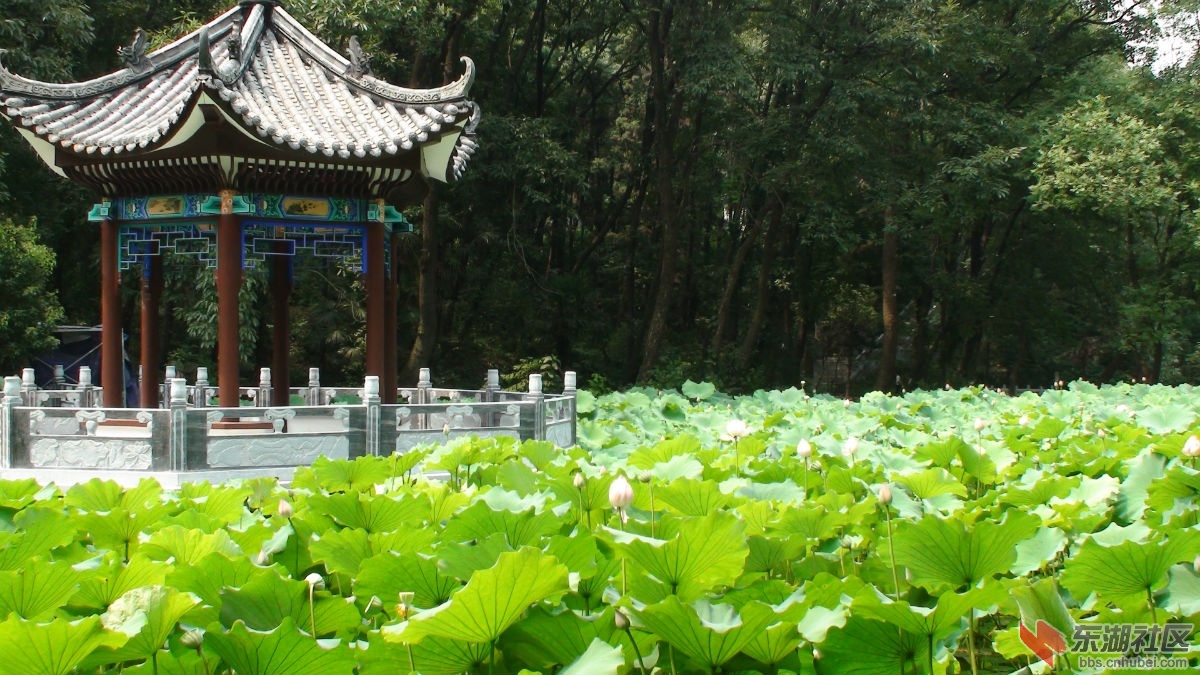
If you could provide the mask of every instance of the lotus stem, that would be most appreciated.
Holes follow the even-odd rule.
[[[315,584],[310,583],[308,586],[308,596],[310,607],[310,626],[314,640],[317,640],[317,633],[315,627],[315,605],[314,598]]]
[[[972,675],[978,675],[975,639],[976,622],[975,619],[975,609],[971,608],[969,614],[968,645],[970,664]]]
[[[888,536],[888,549],[895,592],[894,597],[895,601],[899,599],[899,593],[900,589],[896,567],[894,551],[894,540],[892,524],[890,518],[890,508],[884,505],[885,519]]]
[[[630,640],[637,659],[637,663],[639,668],[643,674],[646,673],[646,670],[643,657],[632,633],[631,628],[627,623],[624,629]]]

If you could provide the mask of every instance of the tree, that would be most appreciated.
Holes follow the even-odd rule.
[[[0,343],[6,346],[0,354],[0,371],[10,373],[28,364],[30,358],[55,346],[56,342],[53,332],[62,320],[63,313],[56,294],[48,286],[55,263],[53,251],[37,242],[36,221],[23,224],[7,219],[0,223],[0,267],[4,272],[0,277],[0,296],[5,299],[0,305]]]

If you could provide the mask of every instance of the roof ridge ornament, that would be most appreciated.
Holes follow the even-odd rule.
[[[371,55],[363,50],[358,40],[357,36],[350,36],[348,50],[350,63],[346,70],[345,74],[354,79],[358,79],[363,76],[371,73],[370,61]]]
[[[145,30],[139,27],[135,30],[134,38],[128,46],[118,46],[117,52],[123,63],[132,71],[140,73],[153,69],[153,64],[146,54],[149,42],[148,36]]]

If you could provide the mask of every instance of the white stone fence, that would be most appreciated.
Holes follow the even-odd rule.
[[[403,453],[420,444],[443,442],[458,436],[497,437],[545,440],[564,448],[576,444],[576,375],[566,372],[562,394],[543,393],[541,374],[530,375],[527,392],[501,391],[497,371],[489,371],[484,390],[434,388],[426,368],[416,387],[398,389],[399,404],[382,404],[378,377],[368,376],[361,388],[322,387],[316,369],[311,369],[308,387],[291,388],[292,400],[303,399],[303,405],[257,406],[272,399],[269,368],[261,371],[259,386],[241,388],[243,405],[232,409],[213,405],[216,388],[209,385],[203,368],[191,385],[169,369],[160,409],[99,408],[100,393],[83,367],[76,388],[40,391],[27,371],[23,377],[6,377],[0,405],[0,477],[70,472],[104,476],[104,472],[194,474],[207,479],[222,472],[288,469],[310,464],[319,457],[342,458]]]

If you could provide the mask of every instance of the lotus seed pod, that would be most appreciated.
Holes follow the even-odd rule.
[[[801,439],[797,444],[797,455],[802,458],[807,459],[814,453],[810,442],[806,439]]]
[[[293,506],[285,499],[280,499],[277,509],[279,515],[286,519],[291,519],[294,514]]]
[[[309,574],[305,577],[305,581],[312,590],[321,590],[325,588],[325,582],[323,578],[319,573],[314,572]]]
[[[609,500],[611,505],[614,509],[623,510],[631,504],[634,496],[632,486],[623,475],[619,475],[611,482],[609,490]]]
[[[644,483],[650,483],[653,477],[650,472],[641,472],[638,476],[639,482]]]
[[[890,486],[891,485],[885,484],[879,488],[878,500],[882,505],[886,506],[890,504],[893,496]]]

